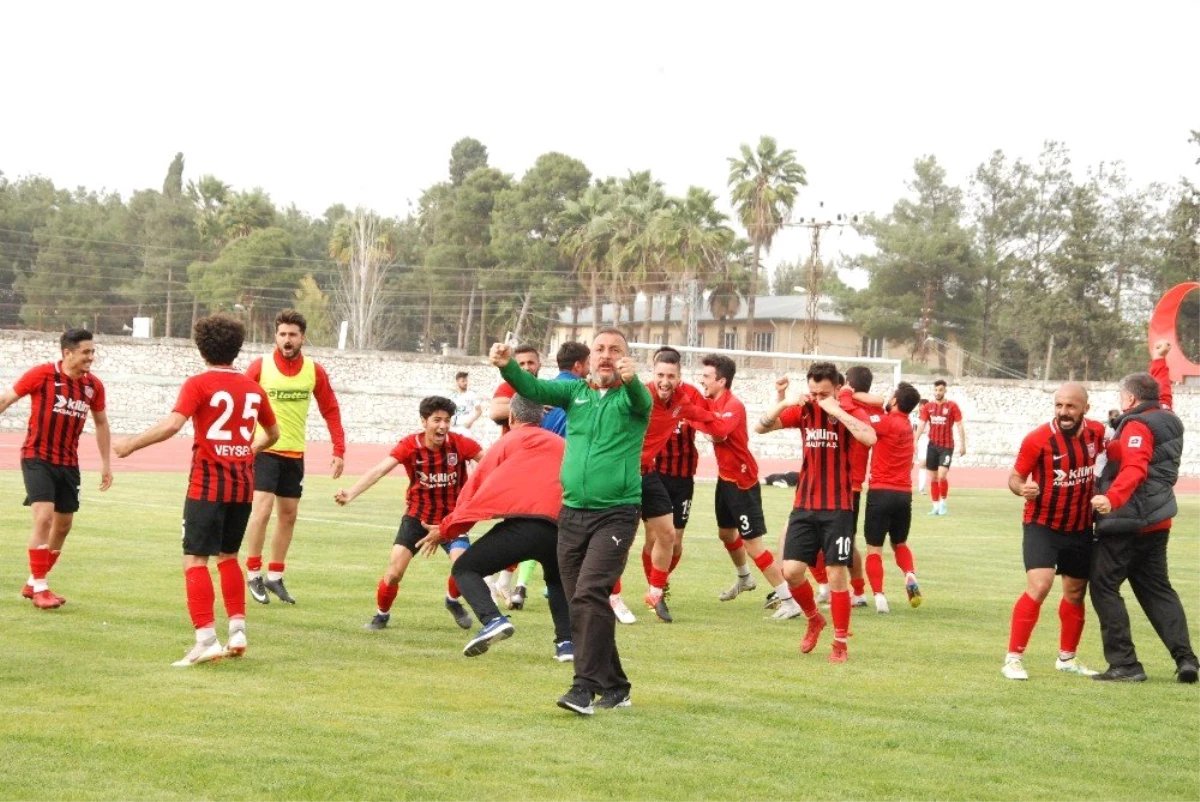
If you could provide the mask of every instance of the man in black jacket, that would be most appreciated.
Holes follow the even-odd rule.
[[[1091,501],[1097,513],[1096,540],[1089,595],[1100,622],[1104,653],[1110,668],[1092,678],[1099,681],[1143,682],[1147,677],[1133,647],[1128,614],[1119,590],[1126,579],[1143,610],[1176,663],[1179,682],[1196,683],[1198,676],[1198,660],[1192,649],[1184,610],[1167,574],[1167,544],[1172,521],[1178,510],[1173,488],[1178,477],[1183,443],[1183,424],[1174,413],[1160,406],[1160,383],[1149,372],[1126,376],[1120,384],[1120,404],[1122,412],[1113,441],[1108,445],[1108,461],[1097,485],[1098,494]]]

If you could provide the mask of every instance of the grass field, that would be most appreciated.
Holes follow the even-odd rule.
[[[448,565],[442,556],[413,563],[385,632],[364,632],[400,511],[403,482],[390,477],[345,510],[332,504],[333,483],[312,475],[289,562],[288,583],[299,605],[250,605],[247,658],[181,670],[170,666],[192,642],[178,561],[183,475],[124,473],[106,495],[89,490],[51,587],[71,601],[58,611],[39,612],[16,594],[26,575],[27,518],[19,472],[0,472],[0,667],[0,799],[1200,799],[1200,692],[1173,680],[1173,664],[1129,593],[1135,640],[1151,680],[1139,685],[1104,685],[1053,671],[1058,636],[1057,590],[1045,606],[1026,658],[1030,682],[1010,682],[1000,676],[1012,603],[1022,590],[1018,501],[1002,491],[954,491],[949,517],[928,519],[920,497],[912,542],[926,599],[916,611],[907,606],[895,564],[887,563],[891,615],[856,609],[848,665],[827,664],[829,629],[813,655],[798,654],[801,623],[765,620],[762,589],[726,604],[715,597],[733,575],[710,518],[712,485],[701,485],[682,563],[672,580],[673,625],[658,624],[638,603],[644,583],[635,553],[626,574],[626,595],[640,622],[617,633],[626,669],[634,683],[632,708],[581,718],[555,708],[554,699],[570,685],[571,667],[553,662],[550,620],[540,593],[515,619],[517,635],[478,659],[460,655],[467,638],[440,604]],[[1185,497],[1171,543],[1173,579],[1200,642],[1200,503]],[[790,491],[764,487],[768,521],[778,531],[790,505]],[[1102,669],[1097,622],[1090,609],[1080,659]]]

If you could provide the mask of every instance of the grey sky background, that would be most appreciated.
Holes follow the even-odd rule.
[[[1021,1],[1000,3],[871,2],[605,3],[151,3],[5,4],[0,10],[0,75],[4,75],[0,123],[0,169],[10,178],[40,173],[62,186],[120,191],[159,186],[174,152],[185,152],[187,179],[210,172],[240,190],[261,185],[281,207],[291,203],[316,216],[336,202],[403,216],[425,187],[446,177],[450,145],[470,135],[487,145],[492,165],[519,177],[542,152],[557,151],[582,159],[596,177],[649,168],[675,194],[697,184],[726,197],[727,157],[767,133],[794,150],[809,174],[797,213],[816,214],[887,212],[904,191],[915,158],[934,153],[958,184],[995,149],[1033,160],[1047,138],[1066,142],[1080,177],[1086,165],[1121,160],[1135,183],[1174,182],[1194,168],[1197,148],[1187,143],[1189,129],[1200,128],[1200,90],[1194,58],[1200,2],[1094,3]],[[768,264],[808,253],[807,234],[792,230],[779,237]],[[829,235],[826,255],[862,249],[853,232]]]

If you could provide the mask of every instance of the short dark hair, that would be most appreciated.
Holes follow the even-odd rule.
[[[420,402],[419,409],[419,415],[422,420],[426,419],[436,412],[441,411],[446,413],[452,417],[456,411],[456,405],[450,399],[440,396],[430,396],[425,398]]]
[[[60,346],[62,350],[68,350],[73,351],[78,349],[79,345],[83,342],[94,340],[93,334],[88,330],[80,328],[73,328],[66,331],[60,336]]]
[[[1128,375],[1121,380],[1120,389],[1130,394],[1139,402],[1156,402],[1160,400],[1160,386],[1158,382],[1150,373],[1140,372]]]
[[[675,349],[669,348],[665,348],[659,350],[654,357],[654,364],[664,363],[677,366],[681,366],[681,355]]]
[[[574,367],[578,362],[582,361],[586,362],[590,353],[588,346],[579,342],[572,341],[567,342],[560,346],[556,354],[556,361],[558,368],[562,371],[567,371]]]
[[[920,401],[920,395],[918,390],[912,385],[906,382],[901,382],[896,387],[895,394],[896,404],[898,409],[905,414],[910,414]]]
[[[216,313],[198,319],[193,328],[193,339],[206,363],[219,366],[231,365],[237,357],[245,339],[245,327],[241,321],[227,314]]]
[[[817,362],[811,364],[809,369],[806,375],[806,379],[818,382],[828,380],[835,386],[839,386],[841,375],[834,364],[830,362]]]
[[[305,334],[307,326],[306,318],[299,312],[293,309],[284,309],[278,313],[275,319],[275,326],[276,331],[280,325],[296,325],[300,330],[301,334]]]
[[[456,380],[469,377],[469,373],[465,371],[460,371],[456,373],[455,378]]]
[[[940,386],[945,388],[947,385],[947,381],[940,379],[934,381],[933,385],[935,388]]]
[[[513,352],[514,356],[524,353],[531,353],[537,354],[540,362],[540,353],[536,347],[527,343],[521,343],[516,346]]]
[[[712,367],[716,370],[717,377],[725,380],[726,390],[731,388],[733,379],[736,373],[736,365],[730,357],[722,354],[710,354],[703,357],[701,361],[702,366]]]
[[[660,354],[672,354],[677,357],[681,356],[679,351],[674,347],[667,345],[663,345],[654,352],[653,361],[655,362],[659,361]]]
[[[544,416],[544,409],[542,405],[520,395],[514,395],[510,401],[510,414],[515,421],[533,425],[540,425]]]
[[[873,380],[873,376],[872,372],[868,367],[862,366],[853,366],[847,370],[845,376],[846,382],[855,392],[868,392],[872,386]]]

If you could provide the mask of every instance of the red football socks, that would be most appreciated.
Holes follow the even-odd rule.
[[[901,544],[893,546],[896,565],[906,574],[915,572],[915,562],[912,552],[906,544]]]
[[[828,579],[825,562],[824,553],[818,551],[816,562],[810,568],[810,572],[817,583],[823,585],[828,584]]]
[[[1064,598],[1060,601],[1059,610],[1059,616],[1061,625],[1060,636],[1060,651],[1068,653],[1075,653],[1080,642],[1085,622],[1085,606],[1073,604]]]
[[[641,553],[641,557],[643,569],[648,582],[653,583],[651,579],[653,567],[650,551],[644,549]]]
[[[262,568],[262,557],[261,556],[248,556],[246,562],[246,571],[260,572]]]
[[[854,595],[859,596],[863,596],[865,589],[865,583],[864,578],[860,577],[858,578],[851,579],[851,588]]]
[[[940,487],[941,498],[944,499],[948,497],[948,479],[940,481],[941,489]]]
[[[61,551],[49,551],[49,556],[47,568],[47,573],[53,569],[61,555]]]
[[[622,583],[619,577],[614,585],[612,592],[611,591],[612,595],[619,595],[622,590]]]
[[[35,580],[44,580],[49,569],[50,559],[50,551],[46,548],[34,548],[28,550],[29,565],[31,574]]]
[[[458,599],[460,596],[459,589],[455,577],[452,575],[447,578],[447,594],[450,599]]]
[[[187,605],[194,628],[199,629],[213,626],[215,621],[214,609],[215,599],[215,591],[211,575],[207,566],[195,566],[185,571],[185,581]]]
[[[668,579],[668,573],[652,567],[650,573],[648,581],[651,586],[660,589],[664,588]]]
[[[830,595],[830,605],[834,628],[834,639],[845,641],[848,636],[851,612],[850,591],[832,591]]]
[[[398,593],[399,587],[399,583],[392,585],[388,585],[382,578],[377,587],[377,605],[379,612],[388,613]]]
[[[219,573],[223,600],[227,614],[230,619],[238,616],[245,617],[245,599],[246,585],[239,563],[235,558],[218,562],[217,566]]]
[[[866,557],[865,567],[865,571],[873,592],[874,593],[884,593],[884,568],[881,554],[875,553],[868,553]]]
[[[674,572],[681,559],[682,555],[681,553],[679,554],[673,555],[670,564],[668,573]]]
[[[752,559],[760,571],[764,571],[772,565],[774,561],[774,557],[770,550],[765,550]]]
[[[734,552],[743,547],[744,545],[744,540],[739,536],[733,541],[728,543],[724,543],[724,546],[728,552]]]
[[[806,580],[797,586],[790,586],[789,589],[793,598],[799,605],[807,617],[811,618],[819,613],[818,612],[812,587]]]
[[[936,479],[929,481],[930,495],[932,502],[936,503],[941,500],[941,482]]]
[[[1021,654],[1025,651],[1040,614],[1041,602],[1036,601],[1026,593],[1022,593],[1014,605],[1011,622],[1008,652],[1012,654]]]

